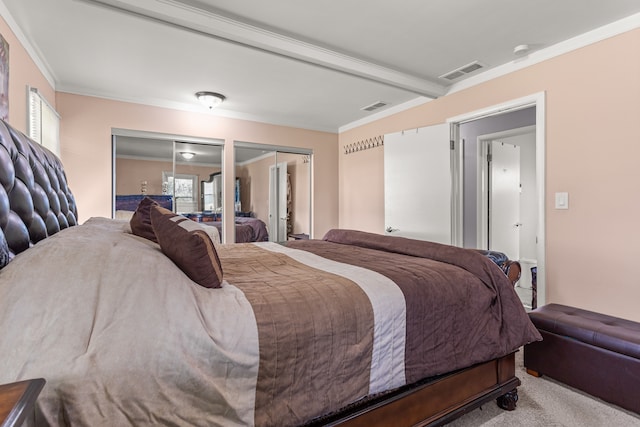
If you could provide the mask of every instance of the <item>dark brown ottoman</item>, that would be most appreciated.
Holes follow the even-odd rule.
[[[548,304],[531,312],[529,316],[543,337],[543,341],[526,345],[524,349],[524,362],[527,372],[535,376],[546,375],[604,400],[640,414],[640,324],[635,322],[558,304]]]

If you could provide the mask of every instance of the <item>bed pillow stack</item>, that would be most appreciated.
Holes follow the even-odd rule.
[[[150,218],[153,230],[163,253],[175,263],[189,278],[203,287],[212,288],[220,288],[223,280],[223,274],[222,267],[213,242],[208,233],[204,231],[201,225],[156,204],[150,207]]]

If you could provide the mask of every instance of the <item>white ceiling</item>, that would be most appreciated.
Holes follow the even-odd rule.
[[[640,12],[640,0],[404,0],[397,2],[378,0],[305,1],[297,0],[131,0],[0,0],[0,5],[10,24],[18,24],[19,32],[58,91],[88,95],[192,111],[207,111],[195,101],[195,92],[206,90],[223,93],[228,100],[212,114],[333,132],[375,114],[360,109],[381,100],[389,105],[375,112],[444,95],[480,73],[529,60],[516,57],[512,51],[516,45],[527,44],[532,48],[529,59],[557,44]],[[438,77],[476,60],[486,67],[452,82]]]

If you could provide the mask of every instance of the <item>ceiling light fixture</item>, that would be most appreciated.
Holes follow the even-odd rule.
[[[180,156],[181,155],[183,159],[188,160],[192,159],[195,155],[195,153],[189,152],[180,152]]]
[[[201,91],[196,93],[195,95],[202,104],[210,109],[214,108],[221,104],[226,98],[224,95],[218,93],[205,91]]]
[[[523,56],[529,53],[530,49],[530,46],[527,44],[522,44],[515,47],[513,53],[517,56]]]

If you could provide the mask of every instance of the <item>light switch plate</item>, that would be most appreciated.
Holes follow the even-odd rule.
[[[556,192],[555,195],[555,208],[558,209],[569,209],[569,205],[568,194],[567,192]]]

